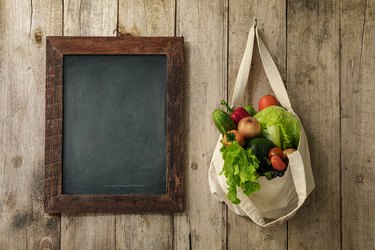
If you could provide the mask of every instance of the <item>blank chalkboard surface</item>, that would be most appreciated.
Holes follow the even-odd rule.
[[[183,69],[184,62],[183,51],[183,37],[46,37],[46,96],[44,206],[47,213],[163,213],[180,212],[184,210],[184,188],[185,144],[183,139],[185,132]]]
[[[64,80],[63,143],[63,193],[70,194],[124,194],[135,193],[140,194],[165,193],[166,183],[165,99],[166,91],[167,73],[166,56],[156,55],[66,55],[64,59]]]

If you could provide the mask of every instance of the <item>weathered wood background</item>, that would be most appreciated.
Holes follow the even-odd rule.
[[[271,1],[253,0],[75,0],[0,0],[0,249],[234,249],[375,249],[375,198],[374,194],[375,164],[375,0],[275,0]],[[188,123],[186,175],[186,213],[172,215],[93,214],[50,216],[43,212],[45,54],[45,36],[50,35],[114,36],[130,34],[140,36],[184,36],[186,43],[186,119]],[[292,104],[302,119],[310,142],[313,167],[317,187],[305,205],[287,224],[271,229],[261,229],[249,220],[235,215],[210,195],[207,180],[207,170],[218,133],[210,120],[211,111],[218,106],[218,99],[231,97],[235,77],[245,45],[247,33],[256,17],[261,33],[276,62],[287,85]],[[249,92],[249,101],[253,102],[270,90],[256,53]]]

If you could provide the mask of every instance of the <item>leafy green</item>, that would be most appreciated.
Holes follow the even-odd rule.
[[[261,123],[262,128],[262,132],[261,136],[265,137],[270,140],[278,147],[283,149],[290,148],[297,148],[298,146],[301,128],[297,117],[283,108],[279,106],[270,106],[258,112],[254,117]]]
[[[253,153],[251,149],[246,149],[246,150],[239,145],[238,142],[234,142],[226,148],[222,148],[222,154],[224,161],[222,172],[219,174],[224,174],[227,180],[228,190],[227,198],[234,204],[238,204],[241,202],[237,197],[237,187],[240,187],[244,193],[244,194],[248,195],[259,190],[261,185],[256,181],[260,175],[255,171],[258,169],[260,161],[257,158]]]

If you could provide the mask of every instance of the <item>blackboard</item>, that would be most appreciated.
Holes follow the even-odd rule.
[[[45,170],[45,211],[51,213],[109,212],[114,213],[151,212],[180,212],[184,210],[183,170],[185,155],[183,138],[184,132],[183,55],[183,37],[46,37],[46,79]]]
[[[165,101],[167,77],[166,57],[162,55],[66,55],[64,59],[64,72],[63,83],[64,87],[63,136],[63,193],[70,194],[148,194],[152,193],[161,194],[166,193],[166,164]]]

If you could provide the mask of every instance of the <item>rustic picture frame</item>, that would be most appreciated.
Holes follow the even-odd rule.
[[[183,139],[183,105],[184,59],[183,52],[184,43],[182,37],[47,37],[46,42],[46,101],[45,132],[45,153],[44,206],[46,213],[94,213],[98,212],[107,213],[148,213],[152,212],[161,213],[180,212],[184,210],[184,179],[183,174],[184,158]],[[123,194],[119,195],[103,194],[66,194],[62,192],[63,165],[62,161],[63,147],[63,112],[64,106],[63,99],[63,69],[64,55],[165,55],[167,59],[167,66],[166,115],[166,190],[166,194]]]

